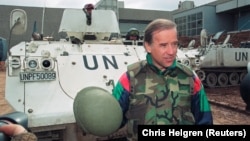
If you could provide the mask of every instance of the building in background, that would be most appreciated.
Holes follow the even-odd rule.
[[[199,35],[201,30],[204,28],[205,29],[211,34],[213,34],[219,31],[237,31],[246,30],[250,29],[250,1],[244,0],[218,0],[214,2],[213,2],[197,7],[187,7],[186,5],[184,9],[180,8],[176,10],[172,13],[174,19],[178,26],[179,34],[183,36],[190,36]],[[188,2],[192,3],[192,1]],[[189,5],[191,4],[186,4]]]
[[[116,12],[119,23],[120,29],[122,35],[126,35],[127,31],[131,28],[136,28],[140,31],[140,35],[143,35],[146,25],[153,20],[157,18],[165,18],[173,20],[177,23],[180,36],[195,36],[199,35],[202,29],[206,29],[209,34],[214,34],[219,31],[235,31],[250,30],[250,0],[219,0],[203,5],[196,7],[195,5],[195,1],[180,1],[179,6],[175,8],[177,10],[169,11],[149,10],[124,8],[124,1],[112,0],[101,0],[95,4],[96,9],[110,9]],[[12,10],[17,8],[25,10],[27,13],[28,19],[28,23],[27,32],[22,36],[12,35],[10,46],[12,46],[22,41],[30,41],[34,23],[36,22],[38,32],[43,33],[44,36],[53,36],[55,40],[59,40],[61,38],[65,38],[66,34],[62,33],[58,33],[60,23],[62,14],[64,9],[60,8],[52,8],[30,7],[11,6],[1,5],[0,8],[0,36],[8,40],[9,40],[10,31],[9,26],[9,14]],[[44,18],[42,17],[44,12]]]

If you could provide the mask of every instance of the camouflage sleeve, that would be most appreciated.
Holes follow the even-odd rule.
[[[195,124],[198,125],[212,125],[213,123],[212,113],[211,110],[210,105],[208,101],[206,93],[202,84],[200,80],[196,74],[194,77],[194,91],[192,97],[192,103],[191,101],[192,107],[191,106],[195,119]]]
[[[23,133],[12,137],[11,141],[37,141],[37,139],[36,135],[30,132],[25,132],[27,133]]]

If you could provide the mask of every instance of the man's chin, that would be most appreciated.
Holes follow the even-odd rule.
[[[172,65],[173,61],[172,62],[168,62],[164,63],[165,68],[170,67]]]
[[[169,65],[164,65],[165,68],[167,68],[171,66],[171,64]]]

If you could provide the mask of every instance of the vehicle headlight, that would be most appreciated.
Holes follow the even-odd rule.
[[[42,58],[41,61],[41,68],[46,70],[50,70],[54,68],[54,62],[52,58]]]
[[[39,64],[37,59],[35,58],[29,58],[28,60],[27,58],[26,64],[26,68],[31,69],[29,70],[34,70],[38,68],[39,65],[37,64]]]

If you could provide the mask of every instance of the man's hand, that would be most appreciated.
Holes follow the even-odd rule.
[[[4,125],[0,127],[0,132],[6,133],[5,134],[10,136],[14,136],[24,133],[28,132],[27,131],[24,127],[18,124],[14,124],[11,123]]]
[[[9,124],[6,124],[0,127],[0,132],[2,132],[11,137],[12,137],[11,141],[37,141],[37,139],[36,135],[32,133],[27,131],[24,127],[18,124],[14,124],[9,122],[6,122]]]

